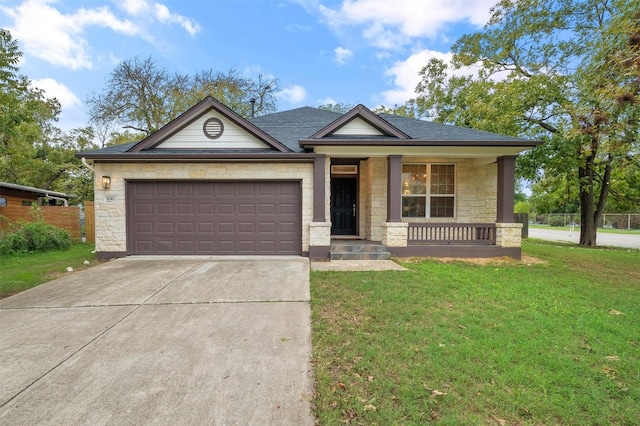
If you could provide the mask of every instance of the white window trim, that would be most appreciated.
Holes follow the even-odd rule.
[[[426,173],[427,177],[426,184],[426,190],[425,194],[401,194],[401,203],[405,197],[426,197],[425,206],[425,216],[419,217],[411,216],[413,217],[402,216],[402,218],[406,220],[417,219],[453,219],[457,218],[457,194],[458,190],[457,179],[457,164],[449,162],[444,163],[411,162],[409,163],[402,163],[402,166],[409,165],[413,165],[426,166]],[[454,194],[430,194],[431,186],[431,165],[450,165],[454,167],[453,175],[454,183]],[[431,197],[453,197],[453,216],[449,217],[430,217],[431,205]]]

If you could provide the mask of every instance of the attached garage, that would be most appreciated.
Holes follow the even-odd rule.
[[[302,253],[301,185],[300,181],[127,181],[126,187],[127,213],[127,245],[129,254],[144,255],[158,254],[169,255],[298,255]]]

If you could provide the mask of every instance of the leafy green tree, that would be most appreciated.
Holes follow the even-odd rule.
[[[319,109],[338,113],[343,114],[347,113],[349,111],[355,107],[357,105],[346,103],[341,103],[339,102],[334,104],[332,103],[322,104],[318,106]]]
[[[189,75],[176,73],[172,74],[160,66],[150,57],[143,59],[136,57],[120,64],[113,70],[102,93],[93,93],[87,100],[91,124],[103,129],[112,129],[111,135],[120,140],[128,138],[115,128],[123,128],[136,131],[128,135],[150,135],[201,100],[210,95],[244,117],[250,117],[252,113],[259,115],[276,111],[276,93],[280,90],[277,79],[261,75],[256,79],[245,78],[233,69],[225,73],[208,70]]]
[[[57,99],[47,99],[42,90],[32,87],[27,77],[19,74],[18,62],[22,56],[17,41],[13,39],[9,31],[0,29],[0,180],[46,189],[68,192],[79,192],[81,199],[92,199],[92,176],[73,155],[77,151],[95,147],[91,141],[93,137],[92,129],[77,129],[66,133],[54,126],[60,112],[60,105]]]
[[[612,183],[611,177],[615,170],[622,170],[640,148],[638,136],[640,118],[638,49],[640,4],[638,0],[502,0],[491,10],[491,18],[482,31],[461,37],[453,47],[454,56],[451,65],[434,59],[421,71],[422,80],[417,89],[419,95],[416,101],[421,114],[439,121],[501,133],[543,140],[546,144],[521,156],[518,162],[518,171],[524,177],[534,182],[548,181],[562,176],[577,184],[581,218],[580,246],[596,246],[596,224],[604,211]],[[476,67],[477,74],[459,75],[465,67]]]

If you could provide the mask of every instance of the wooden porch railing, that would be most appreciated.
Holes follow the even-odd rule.
[[[408,245],[427,244],[464,244],[495,245],[496,239],[496,228],[494,223],[409,223],[408,230]]]

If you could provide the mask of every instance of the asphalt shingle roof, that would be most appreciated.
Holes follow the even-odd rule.
[[[249,119],[250,122],[287,147],[294,153],[304,152],[303,148],[299,146],[299,141],[306,139],[341,117],[343,114],[310,107],[303,107],[256,117]],[[532,141],[493,133],[388,114],[379,114],[378,116],[407,135],[413,140],[431,142],[465,142],[522,143],[529,146]],[[135,142],[105,148],[95,151],[85,153],[103,155],[125,153],[137,143]],[[365,136],[369,140],[381,139],[393,143],[394,138],[387,136]],[[150,149],[142,152],[150,154],[159,153],[170,153],[166,150]],[[341,137],[331,135],[326,138],[336,139]],[[358,136],[350,135],[349,139],[358,139]],[[237,150],[224,150],[230,153]]]
[[[330,124],[341,116],[341,114],[333,112],[310,107],[303,107],[295,109],[257,117],[250,119],[252,123],[282,143],[294,152],[302,152],[303,150],[298,144],[298,140],[307,138],[319,130]]]

